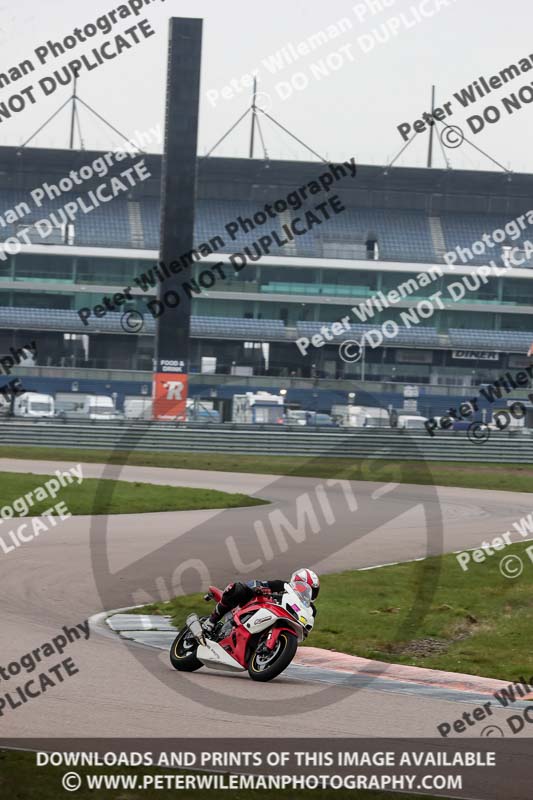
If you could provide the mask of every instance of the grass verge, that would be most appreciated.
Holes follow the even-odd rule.
[[[101,450],[37,447],[1,446],[0,458],[42,459],[46,460],[120,464],[174,468],[313,477],[379,481],[393,480],[397,482],[423,485],[430,484],[471,488],[531,492],[533,484],[533,464],[505,464],[450,462],[387,461],[382,464],[361,459],[317,457],[265,456],[255,456],[236,454],[120,452]]]
[[[205,509],[219,509],[261,505],[267,501],[237,493],[233,494],[207,489],[168,486],[136,482],[110,481],[111,485],[104,494],[101,490],[101,480],[86,478],[80,485],[75,478],[73,483],[61,489],[54,500],[50,495],[44,500],[37,500],[34,495],[36,488],[44,485],[53,476],[28,473],[1,472],[0,479],[2,490],[1,506],[6,507],[16,503],[14,516],[37,516],[50,509],[60,502],[65,503],[71,515],[116,514]],[[21,498],[31,492],[32,505]]]
[[[78,800],[149,800],[174,800],[179,795],[180,800],[212,800],[217,796],[216,791],[195,790],[168,790],[164,789],[135,791],[123,790],[88,790],[84,780],[81,788],[74,793],[62,790],[61,779],[71,768],[63,767],[35,767],[35,754],[17,751],[2,750],[0,754],[0,794],[3,800],[29,800],[34,797],[40,800],[63,800],[74,797]],[[298,791],[296,795],[292,790],[280,791],[226,790],[218,794],[228,800],[277,800],[281,798],[308,797],[314,800],[425,800],[431,800],[430,796],[350,790],[328,790]],[[123,767],[116,769],[110,767],[102,768],[76,768],[76,772],[84,778],[87,774],[94,775],[132,775],[183,774],[176,770],[156,769],[150,768],[134,769]],[[144,752],[150,746],[143,740],[139,749]]]
[[[453,554],[366,571],[353,571],[322,576],[316,625],[306,644],[383,661],[464,673],[512,681],[533,676],[533,655],[529,649],[533,603],[533,543],[514,544],[479,563],[471,562],[467,572],[463,571]],[[175,598],[167,603],[152,604],[135,612],[170,614],[176,624],[181,624],[190,610],[205,614],[206,605],[198,594]],[[415,594],[420,590],[430,590],[434,585],[435,593],[420,624],[412,625],[409,620]],[[500,571],[501,554],[521,556],[524,568],[522,575],[514,580],[505,578]],[[529,547],[530,557],[525,551]]]

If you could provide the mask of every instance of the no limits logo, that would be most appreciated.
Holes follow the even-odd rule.
[[[413,524],[418,524],[427,540],[426,553],[442,553],[442,521],[438,495],[434,490],[415,498],[401,486],[403,465],[387,463],[388,450],[373,451],[360,465],[358,477],[363,478],[362,488],[342,479],[296,478],[293,486],[290,475],[270,481],[266,476],[254,476],[249,485],[258,487],[250,492],[272,502],[263,506],[208,512],[176,512],[171,523],[167,520],[162,530],[175,530],[174,538],[154,536],[155,544],[141,557],[120,567],[108,551],[107,517],[100,514],[92,517],[91,548],[94,575],[104,608],[109,609],[167,600],[172,597],[205,591],[210,584],[222,586],[234,579],[286,577],[304,562],[315,567],[350,545],[365,548],[364,537],[383,536],[384,526],[394,526],[396,517],[413,514]],[[132,652],[156,678],[169,688],[201,705],[227,713],[235,713],[235,698],[226,696],[212,677],[203,673],[191,680],[185,672],[178,675],[146,648],[131,648]],[[304,681],[301,692],[297,683],[292,697],[266,701],[258,698],[251,689],[239,704],[239,713],[247,715],[278,716],[301,712],[303,696],[308,712],[339,701],[339,687],[317,684],[313,692]],[[438,582],[431,562],[423,560],[416,564],[412,595],[390,636],[395,642],[411,639],[423,620]],[[143,448],[143,439],[153,431],[150,424],[141,430],[124,431],[124,442],[116,444],[123,463],[128,461],[125,452]],[[121,465],[107,464],[98,488],[98,501],[107,504],[112,500],[113,484],[110,479],[120,479]],[[310,462],[310,467],[323,465],[323,458],[344,454],[354,434],[346,433],[334,446]],[[167,380],[167,393],[180,393],[180,387]],[[309,488],[302,493],[302,479]],[[367,678],[370,684],[378,670]],[[228,474],[229,481],[239,479]]]

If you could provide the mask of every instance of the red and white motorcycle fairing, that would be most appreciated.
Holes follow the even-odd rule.
[[[249,669],[251,659],[256,651],[252,644],[257,643],[257,635],[271,629],[264,645],[267,651],[274,651],[280,637],[284,632],[296,637],[299,645],[313,628],[314,616],[311,606],[311,592],[303,588],[299,594],[290,584],[285,584],[285,590],[279,603],[267,596],[257,595],[245,605],[232,611],[234,625],[226,637],[219,641],[213,641],[203,635],[196,651],[196,658],[208,667],[224,671],[239,672]],[[197,615],[190,615],[187,620],[187,625],[196,636],[198,629],[194,623],[199,621]],[[222,593],[215,587],[210,587],[209,594],[217,603]]]

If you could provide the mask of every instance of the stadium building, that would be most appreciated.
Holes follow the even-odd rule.
[[[299,209],[296,201],[261,225],[249,224],[266,205],[292,194],[329,170],[325,164],[199,157],[194,252],[176,255],[185,290],[193,296],[190,396],[226,400],[243,391],[287,388],[287,400],[325,412],[355,391],[362,404],[371,395],[399,407],[405,383],[420,385],[420,411],[437,413],[456,400],[472,393],[472,387],[524,366],[533,337],[533,252],[532,176],[485,172],[358,166],[356,179],[342,178],[326,192],[308,196]],[[0,147],[0,354],[36,341],[36,363],[13,370],[29,389],[47,392],[68,391],[116,393],[119,409],[124,396],[150,394],[158,284],[168,265],[158,266],[161,156],[144,154],[112,165],[104,179],[98,174],[54,198],[45,192],[38,207],[30,194],[38,187],[59,185],[62,178],[106,155],[98,152]],[[78,198],[86,196],[144,158],[143,176],[107,201],[80,209]],[[329,202],[337,194],[343,209],[296,235],[294,223],[319,203]],[[348,348],[344,357],[338,348],[345,339],[360,341],[366,332],[366,345],[358,356]],[[274,230],[275,242],[265,248],[258,240]],[[73,220],[64,213],[66,203],[79,204]],[[123,295],[120,305],[113,306],[113,295]],[[235,255],[248,252],[246,264]]]

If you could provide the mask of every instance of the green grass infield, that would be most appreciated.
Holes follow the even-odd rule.
[[[533,676],[533,655],[530,649],[531,617],[533,606],[533,542],[523,542],[509,546],[480,563],[470,562],[467,572],[463,570],[454,554],[368,570],[350,571],[322,576],[315,628],[304,644],[378,660],[501,679],[509,682]],[[134,611],[138,613],[169,614],[177,626],[181,625],[190,610],[205,615],[210,606],[197,594],[175,598],[167,603],[156,603]],[[524,570],[517,578],[506,578],[500,570],[501,559],[510,555],[519,556]],[[420,613],[420,619],[414,619],[413,609]]]
[[[145,483],[109,480],[103,492],[101,480],[92,478],[84,478],[80,484],[75,477],[73,483],[59,488],[55,499],[46,488],[46,483],[57,476],[26,473],[1,472],[0,477],[2,489],[2,498],[0,502],[0,513],[8,523],[6,506],[13,510],[13,517],[28,516],[35,517],[63,502],[71,515],[124,514],[133,514],[149,512],[232,508],[265,504],[263,500],[238,493],[232,494],[210,489],[178,487]]]
[[[472,488],[530,492],[533,486],[533,464],[517,464],[491,463],[398,461],[325,457],[255,456],[236,454],[126,452],[70,448],[2,446],[0,450],[0,458],[13,458],[94,463],[127,464],[131,466],[144,466],[236,472],[325,478],[329,477],[386,482],[392,480],[396,482],[422,485],[427,484]]]

